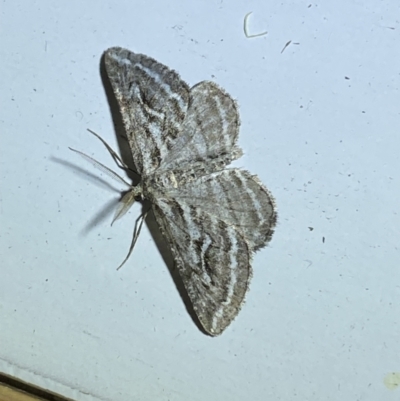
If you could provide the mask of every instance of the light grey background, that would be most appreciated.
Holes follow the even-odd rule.
[[[400,389],[390,391],[383,382],[388,374],[400,371],[399,348],[400,295],[399,252],[400,143],[399,88],[399,1],[333,1],[329,2],[221,1],[36,1],[6,0],[1,4],[0,47],[0,185],[0,371],[79,400],[330,400],[399,400]],[[115,269],[125,256],[131,240],[133,224],[141,209],[136,204],[127,216],[110,228],[114,206],[121,188],[67,149],[70,145],[115,168],[104,147],[85,130],[91,127],[118,150],[112,116],[98,67],[103,50],[116,45],[146,54],[177,70],[190,85],[205,79],[213,79],[239,100],[242,121],[240,144],[246,154],[236,164],[257,173],[276,197],[280,219],[272,243],[254,257],[254,275],[246,304],[233,324],[218,338],[205,337],[192,322],[164,260],[147,226],[143,230],[131,259],[118,273]],[[249,34],[268,30],[267,36],[251,39],[244,37],[243,19],[250,10]],[[90,174],[103,178],[117,190],[101,186]]]

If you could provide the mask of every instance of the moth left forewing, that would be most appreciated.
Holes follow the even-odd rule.
[[[191,207],[174,199],[158,199],[153,206],[154,213],[161,230],[170,246],[180,275],[193,305],[194,310],[206,332],[213,336],[221,334],[237,315],[240,309],[247,291],[251,274],[251,250],[242,234],[236,228],[197,208]]]
[[[180,77],[178,73],[144,54],[138,54],[122,48],[116,47],[108,49],[105,53],[105,62],[106,70],[120,108],[130,146],[138,173],[147,175],[159,166],[161,160],[165,158],[176,139],[182,133],[182,126],[187,110],[189,102],[189,87]]]

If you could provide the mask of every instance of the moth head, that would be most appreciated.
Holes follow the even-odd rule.
[[[117,220],[121,218],[126,214],[133,204],[137,198],[142,196],[142,188],[139,184],[138,186],[132,186],[131,189],[126,192],[125,193],[122,197],[115,212],[113,220],[111,224],[111,225]]]

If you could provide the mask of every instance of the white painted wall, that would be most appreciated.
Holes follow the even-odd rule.
[[[399,370],[400,277],[399,226],[400,171],[399,22],[398,1],[275,2],[271,1],[86,1],[68,0],[31,2],[6,0],[1,5],[0,66],[0,371],[79,400],[311,400],[399,400],[400,389],[390,391],[384,384],[386,375]],[[148,228],[144,228],[131,260],[118,273],[115,269],[126,255],[139,205],[113,227],[109,227],[118,193],[93,179],[103,175],[68,150],[70,145],[115,168],[104,147],[85,130],[91,127],[118,150],[112,117],[99,70],[100,57],[106,48],[117,45],[150,55],[178,71],[189,84],[212,78],[240,101],[242,123],[240,143],[246,155],[235,164],[256,172],[276,196],[280,217],[276,233],[270,247],[258,253],[254,260],[254,277],[245,307],[230,328],[220,338],[205,337],[191,320],[160,251]],[[243,33],[243,18],[250,10],[249,33],[267,30],[269,35],[248,40]],[[290,39],[293,43],[280,52]]]

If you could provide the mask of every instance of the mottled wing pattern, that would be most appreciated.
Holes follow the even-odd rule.
[[[182,203],[175,199],[162,198],[156,200],[153,205],[154,214],[162,232],[168,240],[179,272],[192,303],[195,312],[205,330],[211,335],[218,335],[228,326],[238,313],[246,293],[251,275],[251,268],[250,264],[251,252],[245,239],[239,230],[213,215],[209,214],[201,209]]]
[[[162,160],[160,166],[160,171],[175,170],[187,170],[196,168],[196,164],[205,167],[205,171],[214,171],[220,169],[243,154],[237,144],[240,123],[238,109],[236,103],[229,94],[213,82],[204,81],[191,88],[190,92],[189,107],[181,129],[184,134],[177,138],[171,150]]]
[[[105,62],[106,70],[121,110],[121,112],[136,168],[139,174],[147,175],[154,171],[169,152],[175,139],[180,135],[188,106],[189,102],[189,88],[176,72],[151,58],[141,54],[137,54],[125,49],[115,47],[108,49],[105,53]]]
[[[237,144],[240,123],[237,105],[229,94],[212,82],[204,81],[189,89],[176,72],[148,57],[119,48],[110,48],[105,54],[106,69],[120,107],[136,167],[142,178],[143,197],[151,200],[156,219],[171,248],[177,266],[196,313],[205,330],[212,335],[218,335],[228,326],[238,313],[246,293],[251,275],[251,257],[254,251],[264,246],[270,239],[276,223],[276,213],[273,198],[257,177],[243,170],[225,168],[231,161],[240,157],[241,151]],[[136,195],[138,186],[131,189]]]
[[[202,210],[229,225],[236,227],[247,241],[251,250],[257,250],[266,245],[271,238],[276,222],[276,211],[273,197],[256,176],[251,175],[248,171],[237,169],[227,169],[199,177],[176,188],[169,190],[168,195],[180,202]]]

